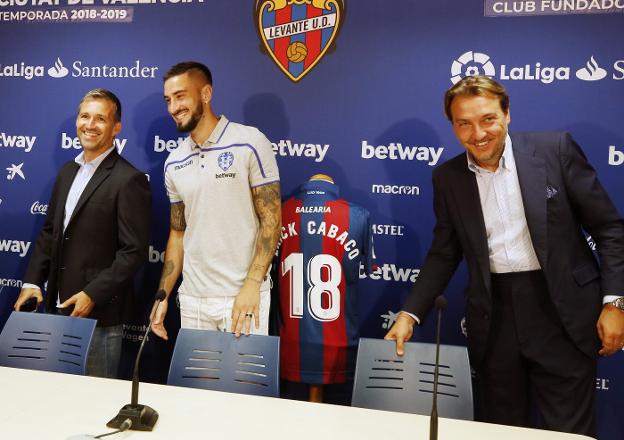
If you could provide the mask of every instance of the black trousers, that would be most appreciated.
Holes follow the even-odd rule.
[[[484,362],[476,372],[477,395],[476,416],[479,421],[518,426],[532,426],[551,430],[595,436],[594,399],[597,360],[579,351],[566,333],[550,297],[542,271],[503,274],[492,274],[493,299],[492,323]],[[531,423],[531,411],[530,404],[534,400],[539,411],[536,424]]]

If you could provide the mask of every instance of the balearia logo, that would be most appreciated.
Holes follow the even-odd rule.
[[[10,164],[12,165],[8,167],[5,169],[9,172],[7,176],[7,180],[13,180],[16,176],[21,178],[22,180],[26,180],[25,175],[22,169],[24,163],[19,163],[21,164]]]
[[[404,236],[404,231],[405,225],[381,224],[373,224],[372,227],[373,234],[377,235],[400,236]]]
[[[133,78],[137,79],[156,78],[157,66],[144,66],[138,58],[133,63],[126,65],[111,65],[107,64],[97,65],[90,65],[80,60],[74,60],[68,69],[63,61],[58,56],[52,65],[47,70],[47,74],[53,78],[63,78],[69,76],[76,78]],[[20,62],[8,65],[0,64],[0,77],[22,77],[25,79],[30,80],[36,77],[44,77],[47,69],[42,65],[31,65],[24,62]]]
[[[364,266],[360,265],[359,279],[369,278],[373,280],[378,280],[415,283],[421,269],[415,268],[404,268],[398,267],[394,264],[383,263],[383,265],[379,265],[373,272],[367,275],[364,270]]]
[[[180,136],[177,140],[173,140],[161,139],[157,134],[154,139],[154,151],[157,152],[166,152],[164,151],[170,152],[174,151],[179,145],[181,145],[185,138]]]
[[[623,164],[624,164],[624,151],[618,150],[616,146],[614,145],[609,146],[608,160],[608,164],[614,166],[619,166]]]
[[[5,278],[0,278],[0,287],[14,287],[21,288],[22,286],[22,281],[20,280]]]
[[[69,149],[73,148],[78,150],[82,148],[78,137],[74,137],[62,131],[61,136],[61,149]],[[127,139],[114,138],[113,143],[120,155],[122,153],[127,143]]]
[[[43,204],[38,201],[36,201],[31,205],[30,212],[31,214],[36,215],[46,215],[48,207],[48,205],[47,204]]]
[[[595,81],[604,79],[607,75],[607,71],[599,66],[593,56],[591,56],[589,62],[587,60],[586,67],[580,69],[576,71],[576,77],[582,80],[587,81]]]
[[[361,156],[363,159],[396,160],[407,161],[416,161],[423,162],[430,166],[435,166],[438,162],[445,147],[415,146],[402,145],[402,143],[396,142],[389,143],[388,145],[377,145],[379,146],[370,145],[367,140],[363,140],[361,146]]]
[[[383,319],[381,327],[387,330],[391,328],[397,319],[400,312],[393,312],[389,309],[388,312],[384,314],[379,315]]]
[[[31,242],[26,241],[12,240],[0,239],[0,252],[6,252],[17,253],[20,257],[24,257],[28,251],[31,244]]]
[[[390,185],[372,184],[371,192],[375,194],[382,194],[405,195],[416,196],[420,195],[420,189],[418,186],[402,185]]]
[[[23,151],[27,153],[31,151],[34,145],[37,138],[36,136],[18,135],[13,135],[2,132],[0,132],[0,148],[12,148],[23,149]]]
[[[316,162],[322,162],[330,147],[330,144],[323,144],[301,143],[294,142],[291,140],[280,140],[278,143],[272,143],[273,151],[276,156],[287,157],[306,157],[312,159]]]
[[[523,65],[515,65],[501,64],[496,68],[488,54],[469,51],[459,56],[451,65],[451,82],[455,84],[464,77],[474,75],[484,75],[504,81],[539,81],[547,85],[558,80],[571,80],[572,66],[562,66],[546,65],[541,62],[528,63]],[[576,78],[585,81],[598,81],[608,77],[608,71],[599,65],[593,54],[586,62],[584,66],[575,71]],[[618,60],[613,63],[613,80],[624,80],[624,60]]]
[[[62,78],[68,75],[69,74],[69,70],[65,67],[59,57],[57,60],[54,65],[47,70],[48,75],[54,78]]]

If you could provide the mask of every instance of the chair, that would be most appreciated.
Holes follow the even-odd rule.
[[[0,365],[10,367],[59,372],[84,375],[86,371],[86,361],[89,349],[96,325],[96,320],[38,313],[13,311],[0,334]]]
[[[170,367],[167,384],[173,385],[246,394],[279,397],[279,337],[271,336],[254,335],[235,337],[233,333],[181,328],[178,335]]]
[[[417,343],[405,343],[405,353],[402,357],[397,355],[394,341],[360,338],[358,349],[352,406],[429,415],[431,410],[435,361],[435,344]],[[473,420],[473,402],[470,369],[466,347],[441,345],[438,389],[438,413],[440,417]]]

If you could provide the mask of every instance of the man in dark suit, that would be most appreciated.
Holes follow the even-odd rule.
[[[122,337],[122,323],[130,316],[133,297],[133,277],[147,258],[150,233],[150,221],[151,195],[146,176],[121,157],[115,149],[113,139],[121,130],[121,103],[111,91],[96,89],[87,93],[81,101],[76,121],[77,134],[83,149],[76,159],[67,163],[61,168],[53,188],[45,222],[36,242],[34,252],[23,280],[24,284],[15,305],[15,310],[19,310],[24,302],[33,296],[39,305],[43,300],[41,288],[47,280],[46,311],[96,319],[97,325],[87,362],[87,374],[115,378],[120,357]]]
[[[607,355],[621,349],[624,344],[624,223],[578,145],[566,133],[522,133],[508,135],[507,129],[510,122],[509,99],[503,87],[488,77],[466,77],[448,90],[445,97],[445,110],[457,138],[467,151],[439,167],[433,174],[434,204],[436,219],[433,242],[418,277],[399,317],[385,338],[396,340],[398,353],[403,354],[403,343],[411,338],[413,325],[426,317],[437,295],[442,293],[462,258],[466,259],[469,271],[469,284],[465,294],[468,347],[472,365],[477,373],[477,418],[483,421],[522,426],[529,425],[529,402],[532,395],[538,405],[543,428],[594,435],[593,401],[597,354]],[[598,243],[599,265],[587,244],[583,229]]]

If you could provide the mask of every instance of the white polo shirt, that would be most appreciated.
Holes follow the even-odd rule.
[[[165,184],[171,204],[183,202],[185,206],[185,220],[183,278],[179,291],[187,295],[199,297],[236,296],[242,286],[252,260],[259,226],[252,199],[251,188],[279,181],[279,174],[271,143],[258,129],[228,121],[225,116],[221,116],[218,123],[206,142],[198,147],[189,136],[168,156],[164,166]],[[261,289],[268,289],[270,280],[266,279]]]

